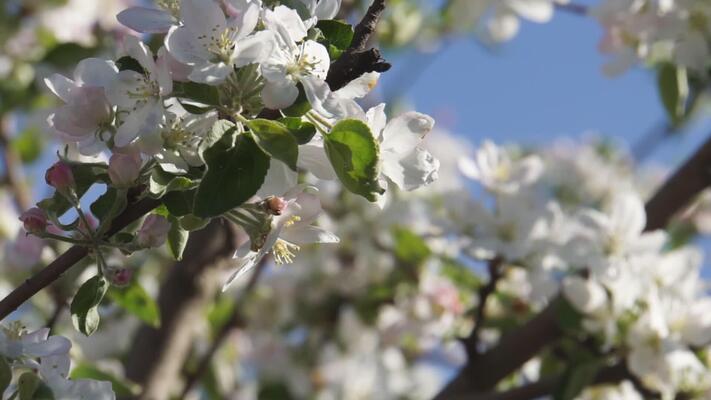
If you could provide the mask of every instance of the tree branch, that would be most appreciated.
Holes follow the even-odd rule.
[[[31,207],[32,198],[27,187],[24,183],[24,180],[21,168],[21,162],[19,157],[12,147],[8,136],[2,126],[2,119],[0,116],[0,145],[3,149],[2,160],[3,158],[3,166],[5,173],[5,180],[12,192],[15,205],[20,213]]]
[[[142,385],[143,391],[139,399],[146,400],[158,400],[170,398],[179,388],[180,371],[190,351],[196,333],[195,324],[201,320],[206,306],[213,299],[219,288],[220,268],[231,262],[234,251],[238,244],[238,235],[234,226],[221,220],[213,220],[205,229],[191,233],[184,258],[173,266],[161,286],[158,302],[161,318],[161,325],[157,329],[144,324],[135,333],[132,347],[126,359],[125,368],[128,378]]]
[[[379,50],[374,48],[366,49],[367,45],[376,29],[378,23],[382,14],[385,9],[385,0],[374,0],[363,18],[360,22],[354,29],[354,36],[350,46],[331,66],[326,81],[329,85],[331,90],[335,91],[343,87],[348,83],[366,73],[371,72],[387,72],[392,66],[383,59]]]
[[[517,370],[527,361],[540,352],[543,348],[559,339],[562,333],[557,324],[557,308],[564,299],[559,295],[540,313],[516,330],[504,336],[497,345],[485,353],[470,360],[454,379],[437,395],[436,400],[450,399],[473,393],[490,390],[503,378]],[[645,230],[650,231],[663,228],[668,224],[672,216],[685,207],[697,195],[711,184],[711,136],[696,152],[693,156],[676,171],[646,204],[647,222]]]
[[[73,246],[61,255],[46,267],[23,283],[15,289],[8,295],[0,301],[0,320],[5,318],[25,302],[41,290],[49,285],[59,278],[68,270],[88,255],[88,249],[80,246]],[[120,215],[112,222],[111,227],[107,233],[106,237],[110,237],[155,208],[160,204],[159,200],[149,199],[144,199],[131,205]]]
[[[185,398],[193,388],[198,381],[207,373],[212,359],[233,330],[244,326],[245,322],[241,312],[242,305],[248,298],[255,288],[257,283],[266,267],[266,256],[256,267],[250,278],[250,280],[243,289],[239,299],[236,303],[234,311],[228,321],[221,327],[209,348],[199,361],[196,369],[192,372],[186,375],[184,387],[180,399]]]
[[[495,292],[497,284],[501,276],[500,268],[502,263],[502,258],[495,258],[488,263],[489,282],[481,287],[478,294],[479,303],[476,308],[474,319],[474,327],[469,336],[463,342],[470,358],[476,357],[479,351],[480,332],[485,320],[485,310],[490,296]]]

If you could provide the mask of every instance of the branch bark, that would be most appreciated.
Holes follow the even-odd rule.
[[[516,330],[504,336],[496,346],[483,354],[472,358],[450,383],[435,398],[440,400],[461,398],[461,396],[470,396],[474,393],[488,391],[494,388],[499,381],[520,368],[527,361],[537,354],[545,347],[560,339],[562,333],[556,321],[557,309],[563,300],[559,295],[540,313]],[[647,220],[646,231],[650,231],[664,228],[675,214],[684,208],[702,191],[711,185],[711,136],[658,190],[653,197],[649,199],[646,205]]]
[[[375,48],[366,48],[376,28],[382,14],[385,9],[385,0],[374,0],[363,18],[354,29],[354,36],[350,46],[331,66],[326,81],[329,85],[331,90],[335,91],[343,87],[351,81],[368,72],[387,72],[392,66],[383,59],[379,50]]]
[[[157,400],[168,399],[179,386],[180,371],[190,351],[195,334],[196,321],[202,320],[205,308],[214,297],[219,287],[219,271],[222,266],[231,261],[238,237],[234,227],[220,220],[214,220],[205,229],[192,233],[185,251],[185,258],[174,265],[161,287],[158,303],[161,314],[161,326],[157,329],[144,325],[136,332],[131,350],[127,358],[126,365],[127,377],[143,386],[143,392],[139,398],[145,400]]]
[[[32,205],[32,198],[25,183],[21,168],[21,159],[11,146],[11,143],[6,131],[2,128],[2,116],[0,116],[0,145],[3,149],[2,157],[6,183],[12,192],[15,205],[19,212],[27,210]]]

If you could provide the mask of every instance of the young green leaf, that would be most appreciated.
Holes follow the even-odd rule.
[[[248,122],[248,126],[258,146],[266,153],[272,157],[282,161],[293,170],[297,170],[298,148],[298,144],[296,138],[291,134],[289,129],[280,122],[263,119],[255,119]]]
[[[72,301],[70,308],[73,323],[76,329],[82,333],[88,336],[92,334],[98,329],[100,318],[98,311],[98,306],[106,293],[109,284],[103,276],[94,276],[85,282],[79,289]]]
[[[290,132],[296,139],[298,144],[302,145],[310,142],[316,133],[316,128],[312,123],[303,121],[301,118],[295,117],[286,117],[279,120]]]
[[[148,295],[148,294],[138,283],[134,282],[129,286],[125,288],[114,288],[109,292],[109,296],[113,302],[131,314],[137,317],[147,324],[156,328],[160,327],[160,312],[157,304],[153,298]]]
[[[193,214],[202,218],[218,216],[242,204],[256,193],[263,184],[269,165],[269,157],[259,148],[251,137],[247,135],[241,135],[236,138],[235,146],[230,148],[224,140],[219,142],[204,153],[208,168],[200,184],[195,197]]]
[[[600,361],[595,360],[575,365],[571,368],[567,368],[563,376],[561,383],[554,394],[554,400],[573,400],[588,386],[593,382],[597,374],[603,365]]]
[[[181,97],[190,99],[203,104],[210,105],[220,105],[220,99],[219,92],[216,86],[214,86],[192,82],[176,82],[174,86],[174,92]]]
[[[187,215],[193,212],[194,200],[197,190],[198,189],[186,191],[178,191],[168,192],[162,199],[163,203],[167,208],[171,215],[179,217],[182,216]]]
[[[329,56],[333,59],[339,58],[344,51],[349,47],[352,41],[354,34],[352,26],[346,22],[335,20],[323,20],[318,22],[317,28],[320,29],[324,37],[323,43],[327,48],[329,52]]]
[[[371,201],[376,201],[376,194],[382,194],[385,190],[378,184],[379,168],[379,146],[368,126],[361,121],[352,119],[345,119],[336,124],[328,135],[325,135],[325,149],[328,157],[337,175],[346,188],[352,192],[360,195]]]
[[[171,228],[168,234],[168,247],[171,253],[176,260],[182,260],[183,252],[187,243],[189,235],[189,231],[183,229],[180,223],[176,217],[170,217],[171,224]]]
[[[124,210],[127,205],[126,190],[111,188],[109,187],[106,192],[97,199],[90,207],[92,214],[100,220],[102,225],[108,221],[110,221]]]
[[[658,81],[659,93],[667,114],[673,125],[679,125],[684,121],[687,116],[687,104],[690,94],[688,77],[686,69],[672,64],[663,64],[658,71]]]

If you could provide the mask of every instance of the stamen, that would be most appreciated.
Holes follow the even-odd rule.
[[[292,263],[295,257],[295,253],[299,251],[300,247],[291,243],[285,241],[279,238],[273,246],[274,261],[279,265]]]

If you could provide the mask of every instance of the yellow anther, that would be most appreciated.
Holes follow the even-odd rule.
[[[278,239],[273,247],[274,261],[279,265],[292,263],[295,257],[295,253],[299,251],[300,247],[280,239]]]

